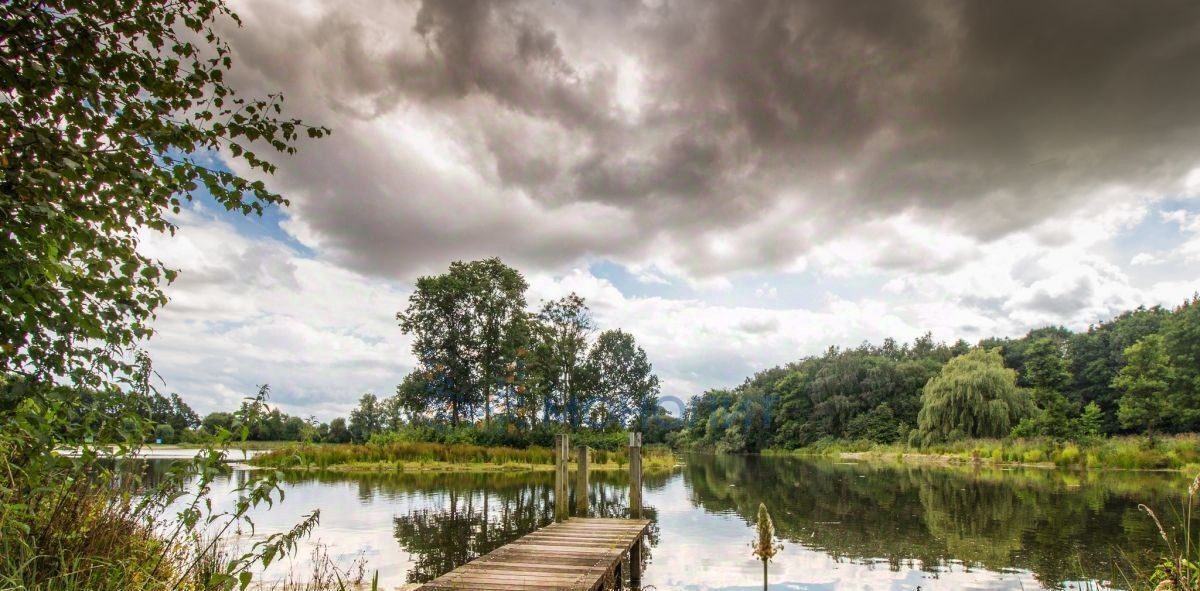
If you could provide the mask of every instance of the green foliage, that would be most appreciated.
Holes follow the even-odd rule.
[[[370,439],[374,434],[383,432],[384,416],[384,405],[380,403],[377,397],[371,393],[366,393],[361,396],[358,407],[350,412],[349,430],[352,440],[356,442],[364,442]]]
[[[1125,428],[1140,428],[1150,433],[1169,420],[1173,411],[1168,396],[1173,374],[1162,336],[1149,335],[1125,350],[1126,365],[1121,369],[1113,382],[1113,386],[1122,393],[1119,403],[1119,420]]]
[[[658,404],[659,382],[644,352],[631,335],[619,330],[604,331],[592,341],[593,321],[585,301],[576,294],[545,303],[536,315],[525,312],[527,284],[520,274],[494,258],[480,261],[453,263],[445,274],[420,278],[406,310],[396,315],[405,333],[415,336],[413,351],[420,364],[397,388],[396,397],[381,402],[391,430],[398,428],[401,414],[407,414],[410,423],[447,422],[453,427],[482,418],[487,427],[494,422],[523,431],[535,431],[542,425],[560,423],[575,431],[585,428],[616,431],[627,427],[646,430],[652,417],[661,415]],[[369,434],[355,434],[356,442],[369,438]],[[659,429],[672,423],[659,420]]]
[[[471,262],[453,262],[446,274],[419,278],[406,310],[396,315],[402,330],[414,336],[413,351],[429,385],[427,393],[433,408],[444,414],[456,427],[463,418],[472,418],[481,407],[485,418],[491,419],[492,394],[498,386],[505,383],[510,370],[518,361],[520,348],[508,340],[515,326],[524,321],[525,293],[528,285],[519,272],[505,265],[497,258]]]
[[[658,406],[659,379],[653,373],[644,350],[637,345],[631,334],[618,330],[608,330],[600,334],[588,354],[587,368],[592,386],[590,398],[588,423],[591,428],[608,429],[629,425],[636,431],[645,431],[649,418]]]
[[[217,536],[245,520],[252,507],[273,502],[280,493],[273,473],[238,488],[233,511],[212,515],[207,496],[214,478],[229,473],[221,452],[210,448],[193,463],[183,462],[159,483],[143,482],[139,474],[117,474],[110,460],[128,457],[156,435],[174,437],[195,426],[197,417],[176,396],[169,399],[152,391],[150,361],[134,348],[151,333],[150,321],[166,299],[160,287],[176,273],[137,251],[144,232],[173,232],[170,217],[201,187],[227,209],[249,214],[286,201],[259,182],[206,164],[218,150],[227,164],[269,175],[275,168],[254,149],[293,153],[300,133],[319,138],[328,131],[281,117],[281,95],[258,100],[241,98],[223,80],[233,54],[217,34],[218,19],[238,20],[220,0],[182,0],[165,3],[113,0],[89,2],[16,0],[0,4],[0,181],[0,431],[0,587],[28,589],[181,589],[244,589],[251,580],[250,569],[284,555],[317,522],[315,513],[289,532],[261,538],[246,554],[208,561]],[[244,438],[264,406],[260,395],[211,435],[217,445]]]
[[[1030,416],[1034,410],[1028,395],[1016,386],[1016,372],[1003,366],[1003,360],[997,350],[974,349],[970,352],[950,360],[938,375],[925,386],[922,396],[923,405],[918,418],[918,424],[922,438],[927,442],[947,441],[967,437],[997,437],[1005,435],[1023,418]]]
[[[1163,342],[1170,360],[1171,371],[1169,400],[1174,413],[1173,426],[1177,431],[1200,431],[1200,294],[1174,310],[1170,317],[1165,321],[1162,332]]]
[[[1146,505],[1142,504],[1137,507],[1148,515],[1164,544],[1164,554],[1155,569],[1150,573],[1134,571],[1135,583],[1134,588],[1177,591],[1200,591],[1200,528],[1196,524],[1195,509],[1200,500],[1200,474],[1197,474],[1188,486],[1182,510],[1175,513],[1178,523],[1169,533],[1155,512]]]
[[[879,445],[900,442],[918,447],[936,443],[917,425],[926,387],[951,359],[969,352],[972,347],[961,341],[952,345],[936,344],[928,334],[905,346],[887,338],[881,346],[863,345],[853,349],[830,348],[824,353],[760,372],[732,390],[712,390],[693,397],[685,414],[683,431],[669,439],[676,446],[750,453],[769,447],[791,449],[829,448],[831,440]],[[978,348],[997,351],[1003,362],[999,368],[992,357],[992,375],[1006,367],[1014,373],[996,383],[1015,378],[1015,387],[1028,389],[1029,395],[1016,396],[1014,406],[1000,401],[987,432],[993,435],[1084,442],[1107,435],[1148,430],[1147,423],[1119,422],[1119,400],[1123,394],[1116,379],[1127,363],[1125,350],[1152,335],[1163,340],[1167,370],[1167,400],[1172,412],[1159,418],[1154,430],[1185,432],[1200,428],[1200,391],[1195,388],[1200,351],[1200,306],[1195,298],[1172,311],[1161,308],[1137,308],[1075,334],[1061,326],[1036,329],[1018,339],[984,339]],[[969,437],[961,423],[991,416],[986,414],[951,417],[943,425],[957,425],[939,431],[935,437]],[[753,401],[767,409],[767,418],[752,425],[746,423],[747,404]]]
[[[279,117],[283,98],[277,94],[257,101],[240,97],[223,79],[231,64],[231,51],[212,28],[216,18],[237,18],[219,0],[185,0],[164,5],[126,0],[91,2],[18,0],[0,5],[4,41],[0,53],[0,169],[0,343],[0,373],[18,373],[44,382],[65,377],[80,386],[101,387],[113,376],[132,372],[128,349],[150,334],[149,320],[165,300],[159,283],[173,279],[176,273],[137,252],[138,235],[143,230],[171,232],[174,228],[166,216],[202,187],[228,209],[254,214],[285,200],[261,183],[206,165],[208,154],[221,149],[224,158],[262,173],[272,173],[275,167],[253,151],[256,146],[291,154],[301,131],[318,138],[328,131]]]

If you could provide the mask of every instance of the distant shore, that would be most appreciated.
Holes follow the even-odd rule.
[[[824,456],[848,460],[865,460],[931,464],[978,464],[1049,468],[1143,470],[1158,470],[1200,472],[1200,434],[1185,434],[1160,437],[1152,440],[1142,437],[1114,437],[1082,442],[1056,441],[1045,439],[1022,439],[1010,440],[988,439],[965,440],[926,448],[917,448],[896,444],[882,444],[860,441],[822,441],[807,447],[791,450],[766,450],[766,454],[783,455]]]

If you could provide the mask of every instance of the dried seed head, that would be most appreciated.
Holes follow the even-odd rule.
[[[1143,504],[1138,505],[1139,510],[1146,512],[1153,520],[1164,542],[1170,543],[1164,528],[1155,513],[1147,506]]]

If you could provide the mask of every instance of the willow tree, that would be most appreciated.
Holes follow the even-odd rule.
[[[1035,408],[1028,394],[1016,385],[1016,372],[1004,366],[1002,357],[997,349],[987,350],[978,348],[952,359],[942,368],[941,372],[927,383],[922,392],[922,406],[918,418],[920,437],[924,443],[951,440],[967,437],[1003,437],[1022,419],[1034,415]]]

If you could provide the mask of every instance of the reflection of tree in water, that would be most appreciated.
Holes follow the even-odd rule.
[[[462,491],[452,489],[445,492],[441,508],[418,510],[394,519],[394,534],[399,543],[412,555],[414,564],[408,575],[409,582],[426,582],[474,558],[487,553],[554,520],[549,487],[526,486],[490,492],[481,489]]]
[[[399,545],[412,556],[413,565],[406,578],[413,583],[426,582],[541,527],[553,522],[553,475],[544,473],[502,473],[480,474],[455,473],[338,475],[317,473],[293,476],[292,481],[355,482],[361,499],[417,495],[424,498],[425,507],[394,519],[393,530]],[[628,517],[628,474],[596,472],[589,477],[589,517]],[[657,545],[659,537],[654,507],[644,507],[645,516],[653,521],[647,539],[651,546]],[[647,490],[661,489],[666,484],[667,475],[646,477],[644,485]],[[650,551],[644,551],[643,560],[650,560]]]
[[[987,468],[950,468],[892,464],[848,465],[803,459],[697,455],[689,457],[683,473],[694,504],[710,512],[735,513],[752,526],[759,502],[767,503],[780,538],[829,554],[832,558],[870,562],[884,560],[891,569],[914,568],[933,572],[957,562],[997,571],[1015,568],[1031,570],[1045,585],[1058,586],[1065,580],[1110,579],[1122,551],[1142,567],[1152,564],[1144,548],[1155,546],[1154,534],[1137,514],[1136,504],[1143,501],[1164,507],[1181,489],[1175,482],[1157,475],[1099,473],[1088,475],[1046,470],[1006,471]]]

